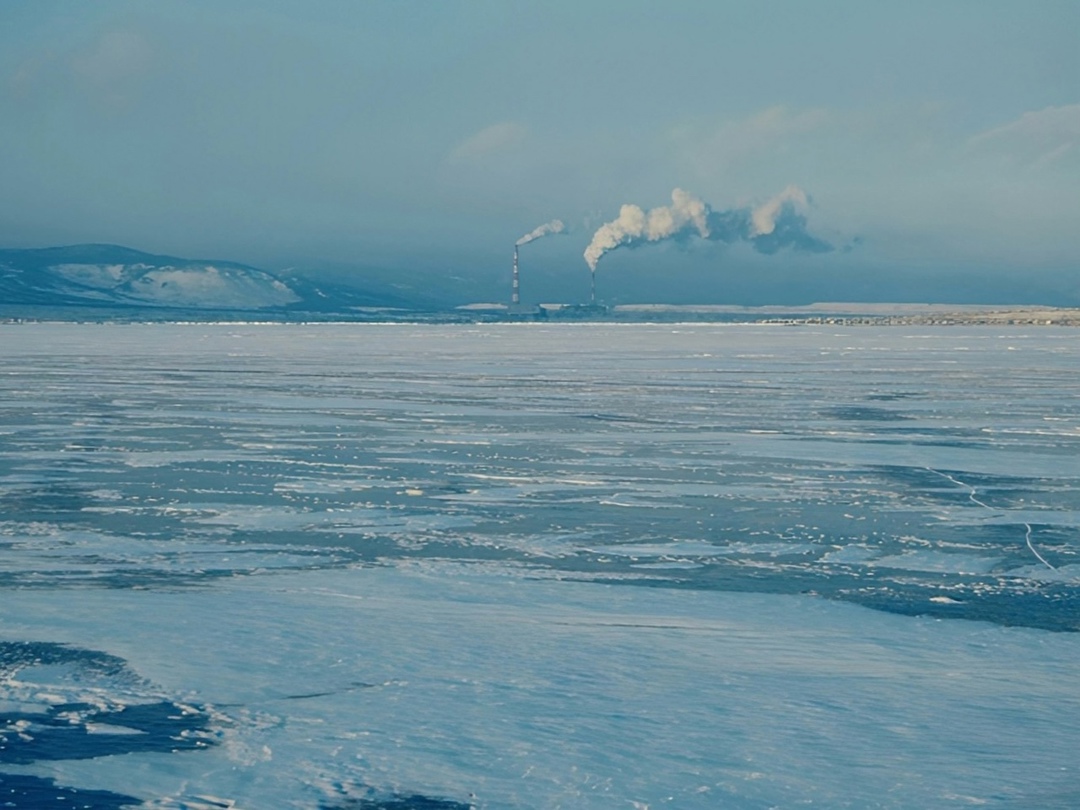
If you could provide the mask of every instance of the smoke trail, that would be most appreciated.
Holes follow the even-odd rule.
[[[590,269],[594,270],[601,256],[617,247],[645,242],[653,242],[673,237],[693,226],[702,237],[709,237],[709,228],[706,220],[708,213],[708,206],[695,196],[677,188],[672,193],[672,206],[658,207],[646,212],[637,205],[629,204],[622,206],[618,218],[601,226],[596,232],[584,255]]]
[[[771,254],[782,248],[813,252],[827,252],[834,249],[833,245],[813,236],[807,231],[805,212],[809,205],[808,197],[800,188],[792,185],[760,206],[714,211],[696,196],[678,188],[672,191],[672,204],[645,211],[635,204],[622,205],[618,218],[600,226],[583,255],[592,272],[605,254],[620,247],[634,247],[663,240],[688,238],[697,235],[705,239],[730,243],[738,241],[747,241],[759,252]]]
[[[777,220],[786,210],[801,211],[808,207],[808,200],[806,195],[798,186],[788,185],[782,192],[752,211],[751,216],[752,229],[751,236],[769,235],[775,231]]]
[[[519,238],[515,244],[518,246],[524,245],[541,237],[552,234],[558,234],[563,232],[565,227],[561,220],[556,219],[539,226],[529,233]]]

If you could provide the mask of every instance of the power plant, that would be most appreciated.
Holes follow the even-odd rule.
[[[595,268],[590,268],[590,300],[588,304],[564,304],[530,305],[522,304],[521,299],[520,274],[520,258],[519,249],[521,245],[526,244],[539,236],[562,232],[562,223],[556,220],[519,239],[514,246],[512,268],[511,297],[510,303],[506,310],[506,315],[515,319],[527,318],[585,319],[606,315],[609,308],[596,303]]]
[[[833,244],[811,234],[806,227],[810,198],[800,187],[790,185],[782,191],[758,206],[745,205],[727,210],[716,210],[696,196],[677,187],[671,192],[671,204],[646,210],[635,204],[622,204],[617,218],[601,225],[595,232],[583,255],[590,272],[589,300],[587,304],[557,304],[524,306],[521,301],[520,288],[519,247],[539,238],[565,232],[564,224],[557,219],[539,226],[516,241],[513,255],[511,301],[505,312],[510,316],[528,317],[591,318],[606,315],[609,309],[596,301],[596,268],[601,259],[610,252],[622,248],[630,249],[670,239],[685,239],[696,236],[704,240],[731,244],[739,242],[747,243],[757,252],[768,255],[785,248],[801,252],[824,253],[838,249]]]

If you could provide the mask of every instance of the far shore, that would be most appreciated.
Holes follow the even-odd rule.
[[[675,315],[715,317],[723,315],[749,321],[766,323],[817,324],[825,323],[894,325],[1014,325],[1080,326],[1080,308],[1065,308],[1025,305],[1016,306],[901,303],[864,303],[838,302],[796,306],[780,306],[774,305],[755,307],[720,305],[619,305],[612,310],[616,318],[621,313],[638,317],[652,313],[669,317]]]
[[[792,306],[774,305],[763,306],[638,304],[590,305],[541,304],[515,309],[500,303],[473,304],[442,311],[355,307],[339,312],[291,311],[271,308],[242,310],[178,309],[163,307],[98,307],[0,306],[0,324],[37,323],[316,323],[415,323],[424,324],[604,322],[608,323],[689,322],[796,325],[943,326],[1053,326],[1080,327],[1080,309],[1032,305],[986,305],[834,302]]]

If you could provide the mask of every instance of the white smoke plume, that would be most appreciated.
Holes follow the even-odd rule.
[[[672,191],[672,204],[651,209],[646,213],[638,205],[628,204],[622,206],[618,218],[601,226],[596,232],[584,255],[591,269],[595,270],[596,265],[602,255],[620,246],[633,244],[637,242],[654,242],[673,237],[692,225],[703,238],[709,234],[706,218],[708,211],[707,205],[694,195],[677,188]]]
[[[775,231],[778,216],[782,214],[787,207],[801,214],[808,208],[808,198],[804,191],[795,185],[790,185],[784,190],[762,205],[754,209],[751,214],[752,227],[751,232],[752,237],[770,234]]]
[[[529,233],[519,238],[515,244],[518,246],[524,245],[530,242],[547,235],[558,234],[563,232],[565,228],[564,223],[560,220],[556,219],[539,226]]]
[[[792,185],[760,206],[716,211],[696,196],[678,188],[672,191],[672,204],[645,211],[635,204],[622,205],[618,218],[600,226],[583,255],[592,272],[605,254],[620,247],[632,247],[673,238],[684,238],[696,235],[708,240],[725,242],[748,241],[759,252],[772,254],[782,247],[814,252],[833,251],[832,245],[807,233],[805,212],[809,204],[808,196],[799,188]]]

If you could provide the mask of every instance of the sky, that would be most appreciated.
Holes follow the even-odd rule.
[[[327,268],[363,283],[366,274],[493,280],[508,272],[514,240],[556,217],[567,229],[522,247],[523,289],[532,295],[575,296],[589,284],[584,252],[599,227],[619,219],[622,205],[662,208],[680,188],[716,212],[755,211],[793,185],[807,197],[792,213],[824,251],[786,246],[766,255],[750,237],[719,241],[694,230],[609,251],[598,263],[598,286],[610,301],[667,300],[723,303],[808,303],[815,300],[989,300],[1080,305],[1080,4],[1072,0],[909,0],[903,3],[821,0],[643,2],[636,0],[349,1],[317,0],[0,0],[0,247],[31,247],[103,241],[178,256],[237,260],[268,269]]]

